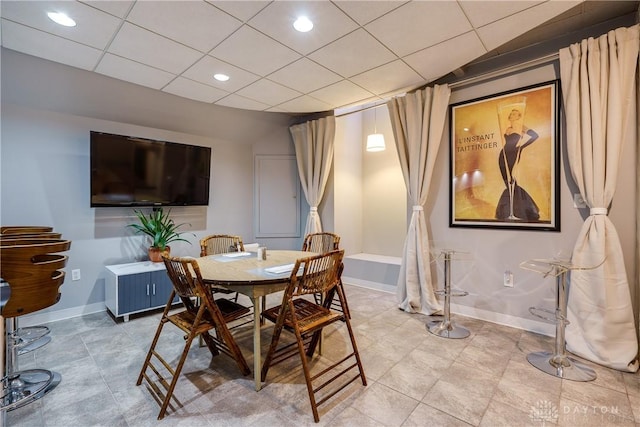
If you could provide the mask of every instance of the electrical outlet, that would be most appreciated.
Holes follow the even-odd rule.
[[[76,269],[72,270],[72,280],[75,281],[80,280],[81,276],[81,274],[80,269]]]
[[[580,193],[576,193],[574,194],[573,203],[573,207],[576,208],[585,208],[588,206],[587,205]]]
[[[513,274],[510,270],[506,270],[504,273],[504,286],[507,287],[513,287],[514,285],[514,281]]]

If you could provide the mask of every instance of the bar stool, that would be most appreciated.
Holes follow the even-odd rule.
[[[68,257],[57,253],[69,250],[71,241],[58,239],[0,239],[0,256],[2,260],[0,267],[0,276],[9,283],[11,294],[2,310],[5,328],[5,375],[2,379],[2,395],[0,399],[0,410],[9,411],[23,406],[41,397],[59,383],[61,377],[56,373],[42,369],[18,370],[18,345],[14,340],[18,317],[46,308],[56,303],[60,299],[59,288],[64,280],[65,273],[61,270],[66,264]]]
[[[17,350],[19,356],[35,350],[49,343],[51,339],[48,335],[51,331],[47,326],[41,325],[17,328],[11,334],[13,340],[13,344]],[[5,232],[0,235],[0,241],[32,239],[61,239],[61,233],[46,230],[51,230],[51,227],[43,226],[10,226],[1,228]]]
[[[426,326],[428,331],[433,334],[444,338],[459,339],[468,337],[471,333],[468,329],[454,324],[450,315],[450,305],[451,297],[468,296],[468,292],[451,288],[451,260],[470,260],[471,256],[468,252],[464,252],[447,249],[441,249],[435,259],[436,261],[440,259],[444,261],[444,286],[442,290],[438,290],[433,293],[444,296],[444,315],[441,320],[437,320],[429,321]]]
[[[567,316],[567,273],[572,270],[582,269],[583,270],[596,268],[600,265],[585,268],[573,265],[569,260],[551,259],[534,259],[520,263],[521,268],[540,273],[543,277],[552,276],[556,278],[556,306],[554,311],[535,307],[529,307],[530,314],[556,325],[554,353],[543,351],[528,353],[527,359],[531,365],[548,374],[565,379],[584,382],[596,379],[596,374],[593,369],[566,355],[565,328],[568,323]]]

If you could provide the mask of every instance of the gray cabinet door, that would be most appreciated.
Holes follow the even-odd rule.
[[[169,297],[173,289],[172,283],[165,270],[150,272],[150,280],[152,292],[151,293],[150,307],[157,307],[166,305]],[[173,302],[177,302],[175,297]]]
[[[118,277],[118,311],[121,313],[128,313],[143,310],[149,307],[149,300],[151,291],[149,285],[149,273],[141,273],[137,274],[127,275]]]

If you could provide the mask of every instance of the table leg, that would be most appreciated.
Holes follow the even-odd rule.
[[[262,299],[259,297],[251,297],[254,308],[254,347],[253,351],[254,359],[254,378],[256,391],[261,390],[261,350],[261,315],[262,309],[261,305]]]

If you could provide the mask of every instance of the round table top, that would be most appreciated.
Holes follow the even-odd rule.
[[[198,263],[203,280],[207,283],[222,285],[249,285],[281,283],[287,281],[291,275],[291,271],[297,259],[313,256],[318,253],[296,250],[267,250],[267,260],[258,259],[255,252],[234,253],[213,255],[197,258]]]

